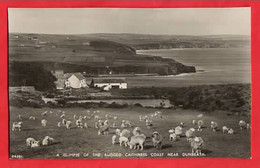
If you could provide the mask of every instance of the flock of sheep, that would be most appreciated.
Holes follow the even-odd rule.
[[[104,135],[109,136],[109,133],[112,133],[112,144],[114,145],[118,144],[121,146],[128,147],[135,150],[143,150],[148,138],[143,132],[140,127],[134,127],[132,122],[129,120],[122,120],[121,125],[117,125],[115,121],[118,121],[119,116],[112,116],[107,114],[102,118],[100,114],[101,112],[98,110],[93,111],[87,110],[87,115],[83,116],[78,116],[74,113],[73,119],[69,119],[64,111],[59,110],[56,112],[50,111],[46,111],[42,113],[41,124],[42,127],[48,127],[48,122],[45,116],[52,114],[56,114],[57,117],[60,118],[57,122],[57,127],[64,127],[67,129],[71,129],[75,122],[75,126],[80,129],[86,129],[92,127],[96,129],[98,135]],[[205,128],[205,124],[203,118],[203,114],[199,114],[197,117],[197,120],[192,120],[191,122],[195,127],[184,130],[184,122],[180,122],[180,124],[176,127],[168,130],[169,134],[169,140],[174,142],[178,140],[182,137],[186,137],[189,145],[191,147],[192,153],[201,154],[201,151],[204,145],[204,141],[201,137],[195,136],[196,128],[197,126],[197,131],[201,132]],[[163,120],[162,112],[157,111],[149,115],[141,116],[140,114],[139,119],[140,123],[145,123],[146,129],[151,129],[154,125],[153,120]],[[55,139],[49,136],[45,136],[45,137],[42,141],[29,137],[26,140],[26,145],[31,148],[35,148],[41,146],[39,145],[45,146],[55,144]],[[159,132],[154,130],[152,134],[149,138],[151,138],[154,148],[162,149],[162,147],[164,138]],[[19,121],[13,122],[12,127],[12,131],[23,131],[23,120],[26,119],[32,120],[36,120],[35,116],[24,117],[21,115],[18,116]],[[238,122],[240,129],[250,129],[250,124],[242,120]],[[210,121],[210,127],[214,133],[219,129],[219,124],[215,121]],[[226,126],[222,126],[222,130],[224,134],[234,134],[235,130]],[[89,122],[90,120],[94,121],[94,125],[89,126]],[[129,130],[133,128],[133,130],[131,131]]]

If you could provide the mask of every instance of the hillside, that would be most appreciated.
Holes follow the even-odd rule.
[[[136,54],[135,49],[128,45],[104,39],[93,37],[88,37],[76,35],[58,35],[36,34],[9,34],[9,62],[34,62],[41,63],[45,69],[49,70],[62,69],[68,72],[70,71],[74,72],[77,71],[86,72],[92,75],[103,74],[107,74],[111,71],[116,74],[120,73],[156,73],[160,75],[177,74],[182,73],[195,72],[195,67],[190,66],[186,66],[172,59],[154,56],[142,55]]]

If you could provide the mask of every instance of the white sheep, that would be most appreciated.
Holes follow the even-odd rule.
[[[117,142],[118,138],[118,136],[117,135],[113,135],[112,138],[112,143],[113,145]]]
[[[29,120],[36,120],[36,117],[32,116],[31,117],[30,115]]]
[[[73,117],[75,121],[76,119],[77,121],[77,117],[75,113]]]
[[[223,126],[222,129],[223,133],[228,133],[229,129],[227,126]]]
[[[33,138],[30,137],[26,139],[26,144],[27,146],[32,148],[39,147],[40,143],[40,141],[37,141]]]
[[[163,138],[162,135],[161,135],[156,131],[152,133],[152,138],[153,146],[156,148],[160,148],[160,150],[162,146],[162,142]]]
[[[144,145],[146,138],[145,136],[141,136],[144,134],[140,135],[132,136],[129,142],[128,143],[128,144],[131,150],[132,149],[136,149],[137,147],[139,148],[140,146],[140,150],[143,150]]]
[[[120,135],[121,131],[120,129],[116,129],[115,131],[116,135]]]
[[[121,136],[119,138],[119,143],[121,147],[124,142],[124,144],[126,148],[129,142],[129,139],[127,137]]]
[[[196,120],[192,120],[192,124],[195,125],[196,125]]]
[[[46,116],[48,113],[48,111],[46,111],[41,114],[42,116]]]
[[[113,118],[114,120],[118,120],[116,119],[119,117],[115,116]]]
[[[213,121],[211,121],[211,127],[213,130],[213,132],[216,132],[218,127],[218,126],[217,122]]]
[[[185,132],[186,138],[187,136],[187,141],[190,141],[193,136],[193,135],[195,131],[195,129],[193,128],[191,128]]]
[[[83,128],[83,124],[81,119],[77,119],[76,122],[76,126],[79,128]]]
[[[105,135],[108,135],[109,131],[109,125],[104,125],[100,126],[100,127],[98,131],[98,135],[103,135],[101,134]]]
[[[204,124],[203,120],[198,120],[197,124],[198,126],[198,131],[202,131],[202,128]]]
[[[47,126],[47,120],[46,119],[42,119],[41,122],[42,126],[45,127]]]
[[[70,129],[72,125],[72,122],[70,121],[66,121],[66,125],[65,123],[67,129]]]
[[[65,125],[66,125],[67,120],[66,119],[62,119],[62,124]]]
[[[141,134],[141,130],[140,127],[135,127],[133,130],[133,135],[140,135]]]
[[[180,127],[184,128],[182,127],[184,127],[184,122],[180,122]]]
[[[59,117],[63,119],[65,118],[65,114],[63,114]]]
[[[234,130],[231,128],[229,128],[228,133],[229,134],[234,134]]]
[[[120,136],[122,136],[128,138],[129,138],[131,134],[129,130],[125,129],[121,131]]]
[[[182,135],[182,127],[178,126],[175,128],[175,133],[178,138]]]
[[[192,153],[194,153],[194,152],[198,154],[201,154],[202,146],[203,148],[204,143],[203,139],[200,137],[195,137],[191,139],[190,144],[192,149]]]
[[[43,146],[47,146],[53,144],[54,143],[54,139],[49,136],[47,136],[43,139],[42,144]]]
[[[241,130],[246,128],[246,122],[242,120],[241,121],[240,119],[239,124]]]
[[[109,121],[107,120],[105,120],[104,123],[104,125],[109,125]]]
[[[23,118],[23,116],[22,115],[18,115],[19,120],[22,120]]]
[[[85,129],[86,128],[88,128],[88,125],[86,121],[84,124]]]
[[[147,129],[151,129],[152,125],[153,127],[153,122],[150,120],[147,119],[145,120]]]
[[[23,122],[21,121],[19,122],[13,122],[12,131],[17,131],[15,130],[21,131],[22,130]]]
[[[113,123],[112,126],[114,128],[117,126],[116,123]]]
[[[203,116],[202,112],[201,114],[197,115],[198,118],[202,118]]]
[[[61,122],[58,122],[57,126],[60,127],[61,127]]]
[[[169,137],[170,141],[176,141],[177,139],[177,135],[173,132],[169,134]]]

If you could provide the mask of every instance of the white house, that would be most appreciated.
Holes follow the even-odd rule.
[[[86,80],[84,76],[80,73],[71,73],[73,74],[68,74],[66,79],[65,82],[65,87],[78,88],[84,88],[89,86],[86,84]]]
[[[92,87],[95,87],[102,88],[107,91],[113,88],[122,89],[127,89],[127,83],[125,78],[112,78],[108,77],[106,78],[93,78],[91,84]]]

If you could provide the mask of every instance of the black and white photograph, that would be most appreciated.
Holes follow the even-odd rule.
[[[14,159],[99,159],[124,158],[251,158],[251,13],[251,7],[234,7],[232,8],[8,8],[8,78],[9,114],[9,158]]]

